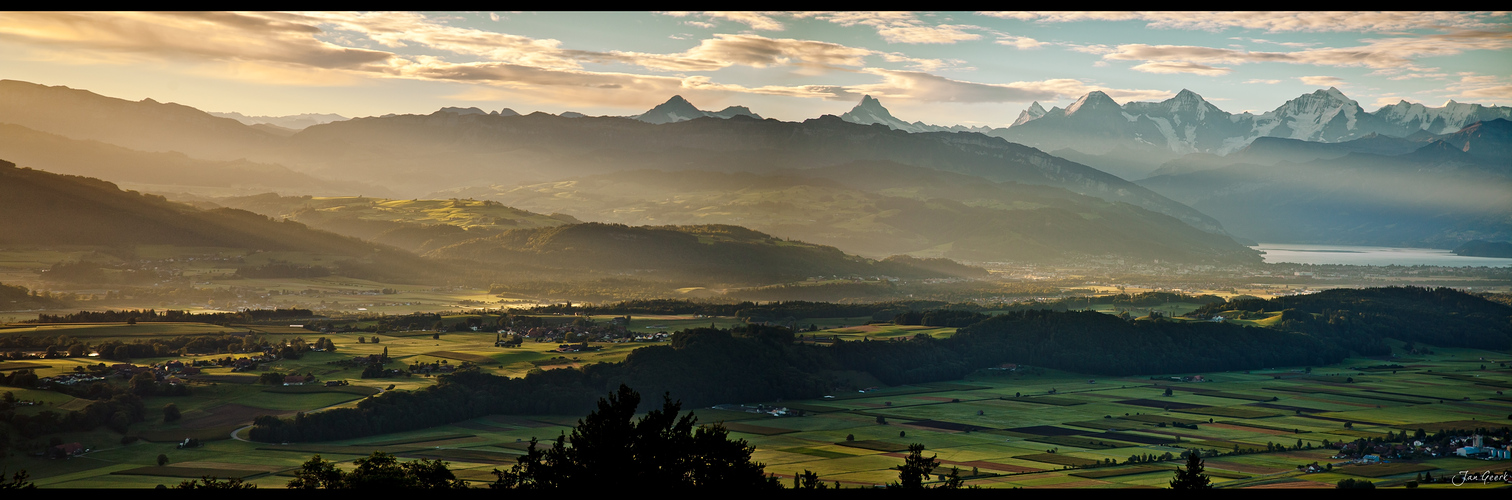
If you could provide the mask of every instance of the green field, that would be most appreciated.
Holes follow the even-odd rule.
[[[1367,477],[1389,488],[1425,470],[1438,475],[1478,464],[1455,457],[1371,466],[1344,465],[1317,445],[1408,430],[1470,428],[1504,421],[1512,405],[1500,400],[1468,359],[1503,359],[1506,354],[1462,349],[1443,349],[1414,362],[1420,370],[1374,373],[1350,391],[1330,385],[1347,366],[1372,363],[1354,358],[1332,367],[1314,367],[1316,376],[1278,369],[1288,377],[1278,381],[1270,372],[1208,374],[1214,382],[1152,384],[1147,377],[1105,378],[1089,385],[1085,375],[1047,371],[1038,375],[979,372],[959,381],[879,388],[871,392],[838,394],[836,399],[774,402],[740,401],[807,409],[805,417],[781,417],[727,410],[693,409],[703,423],[723,421],[734,437],[748,441],[769,471],[785,478],[808,469],[850,488],[891,483],[910,443],[922,444],[948,468],[982,471],[966,483],[985,488],[1040,487],[1165,487],[1178,460],[1126,464],[1129,458],[1179,455],[1187,446],[1230,453],[1234,448],[1259,451],[1207,459],[1218,488],[1329,485],[1345,477]],[[271,371],[314,374],[319,382],[345,380],[351,385],[283,387],[234,382],[254,374],[233,374],[222,368],[207,368],[205,380],[192,383],[193,396],[146,398],[147,419],[128,431],[142,440],[121,445],[121,434],[105,430],[57,435],[66,442],[78,441],[92,450],[80,458],[54,461],[13,453],[0,462],[7,470],[27,469],[40,486],[55,488],[149,487],[177,483],[194,471],[241,477],[264,488],[281,488],[289,477],[278,475],[317,454],[344,464],[377,450],[451,462],[459,477],[486,482],[492,469],[512,461],[532,438],[552,439],[583,415],[530,415],[485,417],[422,430],[334,442],[289,444],[250,443],[230,435],[259,415],[286,415],[348,405],[388,390],[414,390],[434,383],[435,377],[361,379],[360,369],[331,363],[385,350],[399,363],[476,361],[492,372],[519,376],[527,371],[621,359],[640,344],[604,344],[602,352],[552,353],[557,344],[528,342],[519,348],[493,348],[494,333],[446,333],[440,337],[382,335],[381,344],[357,343],[358,334],[317,334],[296,329],[267,330],[269,337],[330,338],[338,350],[270,364]],[[206,325],[77,325],[72,331],[128,338],[143,330],[172,336]],[[48,391],[7,388],[17,399],[42,402],[19,412],[79,409],[89,402]],[[45,377],[97,360],[63,358],[31,361]],[[1170,411],[1120,401],[1165,401],[1162,387],[1179,388],[1168,401],[1205,407]],[[723,319],[636,317],[633,322],[702,324]],[[1296,465],[1337,462],[1331,474],[1301,474]],[[161,408],[171,401],[182,410],[182,421],[163,423]],[[1456,395],[1443,403],[1381,393]],[[919,332],[892,325],[872,325],[872,334]],[[173,444],[185,437],[200,437],[203,448],[177,449]],[[1265,453],[1267,442],[1292,446],[1301,441],[1304,449]],[[1367,389],[1395,400],[1357,397]],[[157,454],[168,455],[168,467],[157,467]]]

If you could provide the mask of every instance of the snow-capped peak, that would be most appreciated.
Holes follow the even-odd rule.
[[[1114,109],[1118,109],[1119,105],[1110,97],[1105,93],[1101,91],[1091,91],[1066,108],[1066,115],[1072,115],[1084,109],[1094,110],[1103,109],[1110,105]]]
[[[880,123],[896,129],[909,130],[908,123],[896,118],[876,99],[869,95],[864,95],[857,105],[848,112],[839,117],[845,121],[862,124],[871,124]]]
[[[1020,125],[1041,117],[1045,116],[1047,112],[1037,101],[1034,101],[1030,107],[1021,112],[1017,119],[1009,127]]]

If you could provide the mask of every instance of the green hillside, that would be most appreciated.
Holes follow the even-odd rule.
[[[786,170],[770,174],[643,170],[574,178],[552,182],[447,191],[438,195],[490,199],[531,211],[569,213],[580,219],[634,225],[684,224],[735,224],[787,238],[834,246],[844,251],[872,257],[907,254],[973,261],[1019,261],[1062,262],[1086,256],[1207,263],[1258,262],[1258,254],[1225,236],[1199,230],[1171,217],[1123,203],[1114,203],[1048,186],[1004,182],[875,160],[806,170]]]
[[[741,227],[728,225],[634,227],[616,224],[587,223],[547,228],[510,230],[495,236],[460,243],[429,252],[427,256],[559,270],[565,272],[592,271],[636,275],[648,274],[665,278],[746,283],[774,282],[821,276],[888,276],[904,278],[945,277],[949,275],[900,261],[880,262],[845,254],[836,248],[780,239]]]

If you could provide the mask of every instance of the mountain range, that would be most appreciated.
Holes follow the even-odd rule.
[[[1163,216],[1221,239],[1197,244],[1201,238],[1175,237],[1194,260],[1244,258],[1226,234],[1254,239],[1242,211],[1264,210],[1276,201],[1234,197],[1228,207],[1195,209],[1221,203],[1201,193],[1227,193],[1272,171],[1301,177],[1357,155],[1389,157],[1391,176],[1409,179],[1407,172],[1456,172],[1442,180],[1473,184],[1473,175],[1487,176],[1484,186],[1497,186],[1509,151],[1507,134],[1494,118],[1512,108],[1454,103],[1439,109],[1401,103],[1369,114],[1335,88],[1308,93],[1262,115],[1226,113],[1190,90],[1162,102],[1117,103],[1102,92],[1091,92],[1064,109],[1030,105],[1009,128],[940,127],[900,120],[869,95],[848,113],[796,122],[763,119],[740,105],[709,113],[676,96],[638,116],[614,117],[445,108],[427,115],[390,115],[334,121],[294,130],[265,123],[250,125],[177,104],[115,99],[80,90],[0,80],[0,122],[16,129],[0,146],[0,154],[24,153],[26,164],[62,169],[152,186],[151,174],[187,179],[242,176],[281,193],[309,194],[331,178],[355,189],[389,197],[473,196],[600,221],[645,224],[753,224],[777,237],[799,237],[867,256],[903,252],[977,259],[1102,255],[1144,258],[1160,252],[1145,239],[1056,216],[1042,219],[1065,232],[1027,230],[1022,221],[996,227],[996,239],[941,231],[952,216],[1002,221],[1027,214],[1004,211],[1054,208],[1087,220],[1122,221],[1149,234],[1168,234]],[[1279,242],[1307,242],[1321,235],[1421,242],[1447,247],[1502,231],[1480,214],[1500,206],[1495,196],[1455,205],[1469,212],[1440,215],[1457,221],[1432,236],[1382,217],[1353,220],[1371,227],[1332,233],[1325,225],[1307,231],[1255,231]],[[618,178],[625,187],[639,171],[672,185],[695,172],[725,175],[743,174],[774,187],[741,194],[743,188],[720,179],[701,188],[696,200],[640,183],[642,189],[574,188],[574,183]],[[780,209],[782,203],[852,214],[867,222],[846,226],[798,218]],[[571,206],[526,193],[526,186],[588,201]],[[1359,214],[1371,205],[1360,197],[1333,208]],[[406,242],[429,250],[460,235]],[[844,191],[855,204],[822,200],[824,190]],[[1419,192],[1455,197],[1428,177]],[[1429,147],[1461,153],[1442,157],[1416,152]],[[1100,232],[1117,238],[1097,242],[1077,235]],[[129,163],[163,165],[156,174],[149,168],[115,168]],[[1368,176],[1363,165],[1334,170]],[[207,194],[212,186],[189,186],[184,192]],[[690,205],[711,209],[702,213],[670,208]],[[659,212],[675,221],[636,216]],[[851,178],[826,177],[826,172],[843,171]],[[1163,180],[1131,183],[1157,173]],[[767,199],[779,210],[759,209]],[[1329,182],[1354,182],[1347,175]]]
[[[1512,147],[1512,121],[1498,119],[1471,124],[1452,134],[1428,136],[1426,141],[1373,135],[1338,143],[1313,143],[1293,139],[1263,138],[1227,157],[1189,155],[1180,162],[1172,162],[1138,183],[1217,218],[1234,234],[1262,241],[1409,247],[1452,248],[1469,240],[1512,241],[1512,167],[1507,160]]]
[[[998,128],[924,125],[893,118],[877,100],[867,96],[842,118],[861,124],[879,123],[899,130],[916,131],[973,131],[1027,145],[1134,180],[1148,175],[1165,162],[1190,153],[1224,155],[1240,150],[1260,138],[1285,138],[1313,142],[1342,142],[1374,134],[1395,137],[1453,133],[1473,123],[1501,118],[1512,119],[1512,107],[1487,106],[1449,101],[1445,106],[1434,108],[1403,101],[1369,113],[1335,87],[1304,94],[1262,114],[1225,112],[1194,92],[1185,89],[1163,102],[1130,102],[1120,105],[1102,91],[1089,92],[1064,109],[1057,107],[1047,111],[1036,102],[1020,114],[1010,127]]]

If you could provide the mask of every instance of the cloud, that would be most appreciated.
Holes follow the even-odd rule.
[[[980,14],[996,17],[1048,23],[1099,21],[1145,21],[1148,28],[1218,31],[1230,28],[1261,30],[1269,32],[1397,32],[1414,30],[1473,29],[1496,29],[1505,27],[1509,19],[1508,12],[1229,12],[984,12]]]
[[[844,87],[851,95],[868,94],[875,96],[931,102],[980,103],[1027,102],[1038,100],[1054,100],[1079,97],[1093,90],[1101,90],[1117,99],[1139,100],[1164,99],[1175,95],[1169,91],[1106,88],[1087,84],[1077,79],[1058,79],[1000,84],[991,84],[961,81],[922,72],[889,70],[869,68],[864,71],[884,77],[885,82]]]
[[[858,25],[871,26],[883,40],[889,43],[928,44],[951,44],[961,41],[977,40],[981,38],[981,34],[971,33],[964,30],[985,30],[979,26],[944,24],[930,24],[918,18],[913,12],[888,11],[884,12],[808,12],[792,13],[795,18],[813,18],[849,27]]]
[[[1242,82],[1248,84],[1277,84],[1282,81],[1278,79],[1251,79]]]
[[[1329,87],[1345,85],[1344,81],[1338,77],[1328,76],[1302,76],[1297,79],[1306,85],[1317,86],[1331,86]]]
[[[706,22],[698,21],[684,21],[683,24],[707,29],[711,29],[715,27],[715,24]]]
[[[1072,47],[1072,50],[1103,54],[1104,59],[1152,62],[1183,62],[1201,64],[1238,64],[1272,62],[1340,67],[1367,67],[1387,72],[1402,71],[1430,71],[1416,65],[1416,59],[1423,57],[1455,55],[1470,50],[1499,50],[1512,47],[1512,31],[1457,31],[1449,33],[1366,40],[1367,45],[1345,48],[1321,48],[1284,52],[1265,52],[1198,46],[1128,44],[1109,49],[1103,46]]]
[[[995,43],[997,44],[1013,46],[1021,50],[1036,49],[1049,44],[1045,42],[1041,42],[1032,38],[1020,36],[1007,36],[999,38]]]
[[[1421,78],[1430,78],[1441,79],[1449,75],[1446,73],[1409,73],[1388,78],[1388,80],[1396,81]]]
[[[833,43],[808,40],[774,39],[753,35],[736,35],[720,34],[711,39],[702,40],[698,46],[674,57],[679,59],[686,58],[713,61],[727,65],[742,65],[756,67],[791,64],[805,64],[825,66],[860,66],[865,64],[865,57],[878,53],[867,49],[855,48]]]
[[[1512,101],[1512,78],[1500,77],[1488,75],[1478,75],[1468,72],[1461,72],[1459,81],[1449,85],[1444,89],[1448,91],[1447,97],[1464,99],[1491,100],[1505,105]]]
[[[750,29],[768,31],[781,31],[786,28],[782,23],[772,18],[772,13],[754,12],[710,11],[702,12],[662,12],[661,14],[677,17],[698,16],[710,19],[715,19],[729,21],[747,25]],[[692,21],[684,23],[706,28],[713,28],[714,24]]]
[[[1235,39],[1246,40],[1255,43],[1268,44],[1272,44],[1296,48],[1307,48],[1318,44],[1316,43],[1286,42],[1278,42],[1269,40],[1253,38],[1243,38],[1235,37]]]
[[[88,13],[0,12],[0,38],[56,48],[130,53],[163,60],[181,58],[205,61],[228,61],[255,62],[329,69],[357,69],[386,60],[392,55],[387,52],[338,46],[315,39],[322,31],[314,26],[257,16],[231,13]]]
[[[1187,73],[1208,76],[1221,76],[1230,73],[1233,69],[1210,66],[1188,62],[1148,62],[1132,67],[1131,69],[1143,72],[1161,74],[1168,74]]]

